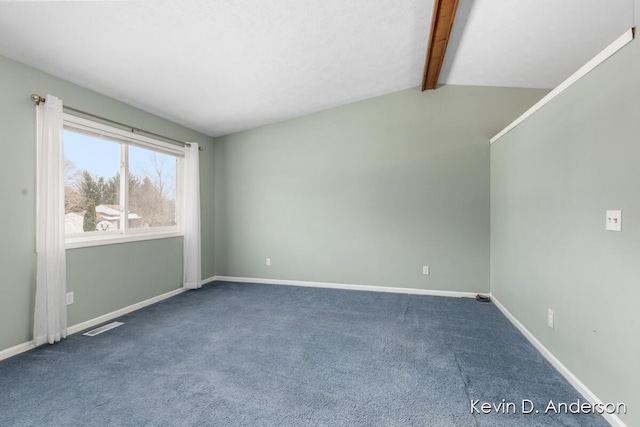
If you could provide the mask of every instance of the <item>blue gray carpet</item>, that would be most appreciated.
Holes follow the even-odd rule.
[[[47,345],[0,363],[0,426],[524,426],[607,426],[601,415],[543,414],[549,401],[571,403],[583,398],[558,374],[492,304],[465,299],[294,287],[217,282],[119,318],[125,325],[95,337],[75,335],[54,346]],[[489,415],[471,410],[471,401],[498,405],[514,401],[517,411],[494,410]],[[532,401],[541,413],[521,414],[522,399]]]

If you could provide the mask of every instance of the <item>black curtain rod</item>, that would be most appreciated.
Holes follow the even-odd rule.
[[[132,133],[139,132],[143,133],[168,140],[182,145],[188,147],[192,146],[190,143],[178,140],[168,137],[159,134],[135,127],[97,115],[88,112],[64,105],[63,104],[63,108],[78,113],[127,128],[131,130]],[[36,94],[32,94],[30,98],[37,105],[46,101],[46,99]],[[199,151],[203,151],[203,147],[199,147]]]

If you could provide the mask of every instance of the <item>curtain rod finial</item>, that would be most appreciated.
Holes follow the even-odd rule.
[[[30,97],[33,102],[37,104],[35,105],[39,105],[40,102],[44,102],[46,100],[40,96],[41,95],[33,94],[32,94]]]

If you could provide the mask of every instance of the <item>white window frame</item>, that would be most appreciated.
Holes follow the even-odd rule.
[[[121,218],[120,222],[121,226],[119,230],[99,232],[65,234],[65,248],[69,249],[140,241],[184,236],[184,231],[182,225],[183,194],[184,148],[179,146],[104,124],[64,113],[63,118],[64,129],[84,131],[97,135],[101,135],[121,143],[120,187],[121,197],[125,202],[120,211]],[[129,229],[127,217],[128,195],[128,155],[127,144],[167,154],[177,156],[176,177],[176,225],[150,228]]]

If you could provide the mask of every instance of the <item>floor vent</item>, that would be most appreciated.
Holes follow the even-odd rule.
[[[125,323],[119,322],[113,322],[108,324],[107,324],[100,327],[87,332],[83,334],[83,335],[92,337],[120,326],[124,324]]]

